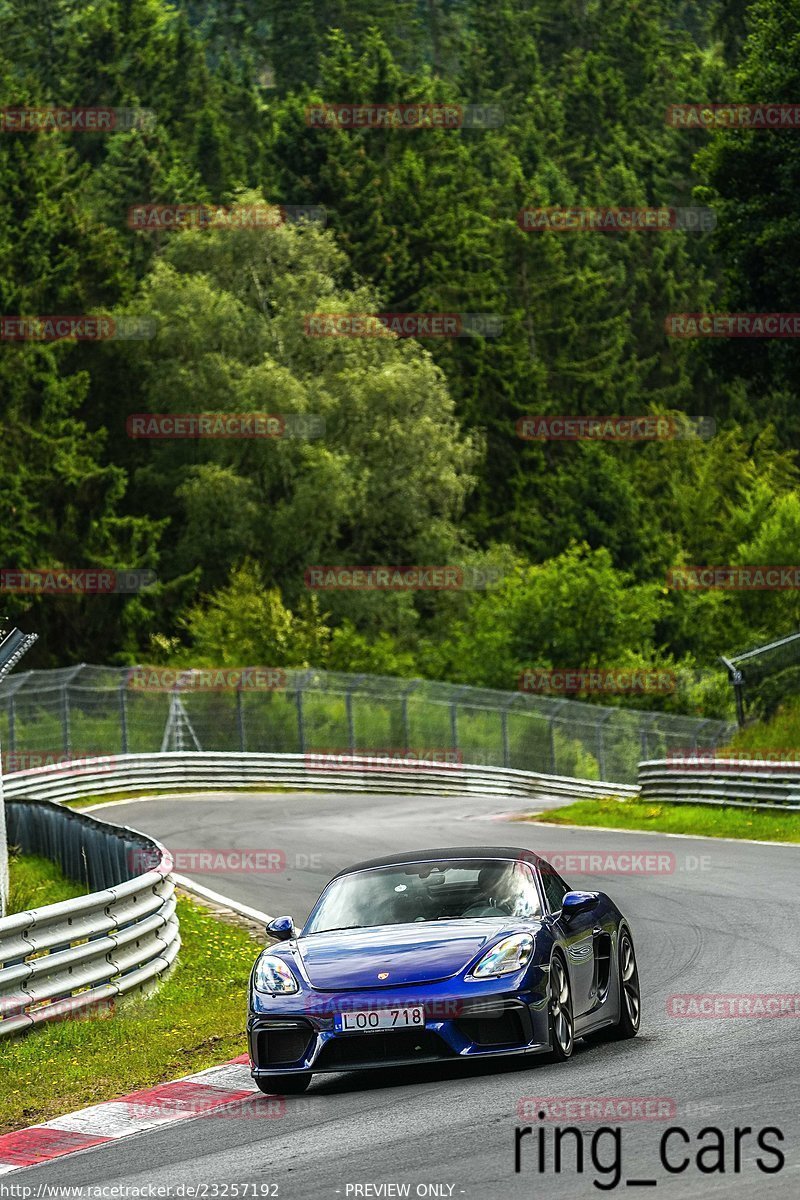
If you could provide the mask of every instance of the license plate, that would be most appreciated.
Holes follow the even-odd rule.
[[[423,1006],[404,1007],[400,1006],[393,1008],[357,1011],[335,1014],[334,1028],[339,1032],[368,1032],[410,1028],[423,1028],[425,1023]]]

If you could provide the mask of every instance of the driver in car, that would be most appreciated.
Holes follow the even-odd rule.
[[[486,866],[481,869],[478,876],[478,894],[463,913],[463,917],[493,917],[511,914],[513,910],[515,889],[513,879],[513,864],[502,866]]]

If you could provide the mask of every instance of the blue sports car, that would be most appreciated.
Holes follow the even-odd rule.
[[[296,1094],[305,1091],[313,1074],[491,1056],[547,1052],[558,1061],[571,1057],[576,1038],[598,1033],[611,1038],[633,1038],[641,1023],[639,979],[630,924],[604,892],[573,891],[545,860],[525,849],[496,847],[418,850],[359,863],[337,874],[325,888],[300,933],[289,916],[274,919],[266,929],[278,941],[257,958],[250,980],[248,1039],[253,1078],[264,1093]]]

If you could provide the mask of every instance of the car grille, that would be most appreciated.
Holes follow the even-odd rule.
[[[269,1022],[255,1030],[255,1053],[256,1065],[261,1068],[293,1063],[304,1057],[313,1037],[313,1029],[307,1021],[298,1021],[293,1023],[284,1022],[271,1028]]]
[[[372,1033],[333,1038],[325,1043],[315,1064],[318,1067],[346,1069],[352,1067],[382,1064],[390,1064],[394,1061],[439,1059],[451,1056],[452,1051],[437,1035],[429,1031],[409,1031],[373,1032]]]

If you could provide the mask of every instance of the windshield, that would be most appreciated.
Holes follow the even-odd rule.
[[[325,891],[303,932],[309,934],[347,928],[363,928],[380,925],[425,922],[459,918],[538,917],[541,913],[538,895],[530,868],[521,862],[485,860],[450,860],[398,865],[355,872],[334,880]]]

